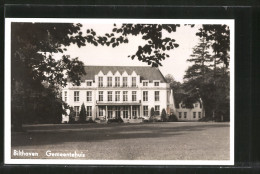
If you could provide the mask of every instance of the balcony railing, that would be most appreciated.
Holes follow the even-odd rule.
[[[136,104],[141,103],[141,100],[133,101],[121,101],[123,100],[119,101],[113,101],[115,100],[111,101],[105,100],[101,101],[97,100],[96,101],[97,104],[108,103],[113,103],[111,104],[115,103],[113,104],[127,103],[131,103]]]

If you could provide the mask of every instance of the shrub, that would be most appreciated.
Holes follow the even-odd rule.
[[[86,109],[84,103],[81,105],[81,109],[79,115],[79,122],[82,123],[86,121]]]
[[[178,120],[176,116],[177,115],[171,114],[168,119],[169,122],[177,122]]]
[[[119,118],[112,119],[108,119],[107,123],[123,123],[123,121],[121,117],[117,117]]]
[[[166,120],[166,111],[167,110],[163,109],[161,115],[161,121],[165,122]]]
[[[95,120],[94,122],[92,118],[90,118],[85,122],[90,123],[96,123]]]

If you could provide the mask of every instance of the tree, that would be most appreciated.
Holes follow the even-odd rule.
[[[186,105],[190,105],[196,101],[203,102],[203,109],[205,109],[205,115],[216,120],[220,117],[225,117],[226,120],[229,120],[229,74],[228,70],[229,54],[229,31],[227,26],[217,25],[208,26],[204,25],[197,34],[200,38],[200,42],[194,47],[192,57],[189,61],[195,63],[188,68],[184,77],[186,80],[183,85],[183,88],[186,94],[184,98],[184,102]],[[213,53],[209,54],[211,53],[207,50],[211,47],[213,49]],[[220,64],[222,64],[227,66],[221,68]],[[221,43],[222,45],[218,45]]]
[[[163,108],[161,115],[161,119],[164,123],[166,120],[166,110]]]
[[[81,105],[81,109],[79,115],[79,122],[84,123],[86,120],[86,109],[84,103]]]

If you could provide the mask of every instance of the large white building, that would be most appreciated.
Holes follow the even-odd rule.
[[[154,67],[141,66],[85,66],[86,75],[82,76],[80,86],[73,86],[71,82],[64,88],[62,90],[62,98],[68,105],[72,106],[78,118],[82,103],[86,105],[87,118],[93,117],[91,119],[101,118],[106,120],[112,118],[120,117],[124,120],[129,120],[151,115],[150,114],[152,106],[155,110],[156,115],[160,115],[164,108],[169,115],[170,110],[169,106],[170,106],[169,100],[170,96],[170,89],[169,85],[164,78],[159,69]]]

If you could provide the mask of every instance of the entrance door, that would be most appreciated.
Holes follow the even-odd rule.
[[[121,106],[115,106],[115,116],[117,119],[121,116],[120,112],[121,114],[120,107]]]

